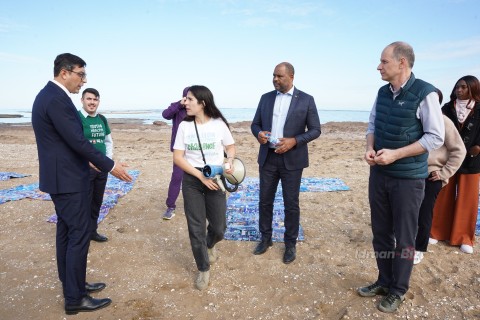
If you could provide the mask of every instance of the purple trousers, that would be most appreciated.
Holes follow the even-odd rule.
[[[179,167],[174,164],[173,163],[173,168],[167,196],[166,203],[167,207],[172,208],[176,208],[176,201],[180,192],[183,176],[183,172]]]

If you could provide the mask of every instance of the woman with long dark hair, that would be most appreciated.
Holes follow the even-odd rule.
[[[227,153],[226,173],[233,173],[233,161],[236,151],[233,137],[229,128],[229,124],[215,104],[212,92],[205,86],[191,86],[186,96],[185,107],[188,116],[179,126],[173,149],[174,163],[184,171],[182,190],[184,202],[184,207],[192,250],[199,272],[195,282],[196,289],[202,290],[208,287],[210,275],[210,265],[217,260],[216,243],[222,240],[226,229],[226,196],[215,180],[205,177],[201,170],[206,164],[220,166],[224,164],[224,153]]]
[[[434,243],[438,240],[447,240],[452,246],[460,246],[461,251],[472,254],[478,210],[480,173],[480,82],[475,76],[467,75],[457,81],[450,96],[450,101],[442,107],[442,112],[453,121],[461,136],[467,152],[465,159],[457,172],[440,192],[435,205],[432,225],[430,242]]]

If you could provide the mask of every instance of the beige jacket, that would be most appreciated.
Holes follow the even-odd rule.
[[[428,172],[437,171],[442,181],[442,187],[448,183],[448,179],[456,173],[465,158],[466,150],[462,139],[453,122],[443,114],[443,118],[445,123],[445,134],[444,145],[437,149],[430,152],[428,158]]]

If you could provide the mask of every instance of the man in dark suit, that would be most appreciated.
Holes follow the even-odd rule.
[[[260,144],[258,159],[260,180],[259,223],[259,229],[261,233],[261,240],[254,250],[254,255],[264,254],[272,244],[273,203],[279,180],[282,184],[285,213],[285,231],[284,235],[285,251],[282,261],[287,264],[293,262],[296,257],[296,242],[299,231],[300,212],[299,203],[299,192],[303,169],[309,166],[307,143],[319,137],[321,132],[317,109],[313,97],[293,87],[294,69],[290,63],[284,62],[276,66],[273,75],[273,84],[276,90],[265,94],[261,98],[255,115],[251,125],[251,131],[258,140]]]
[[[54,80],[48,82],[35,99],[32,109],[32,123],[36,139],[39,159],[40,181],[39,187],[41,191],[49,193],[53,201],[58,219],[56,234],[56,252],[59,277],[62,283],[65,300],[65,310],[67,314],[74,314],[85,311],[92,311],[105,307],[111,303],[111,299],[93,299],[88,293],[102,290],[106,285],[102,283],[86,283],[86,271],[87,257],[90,241],[90,203],[88,199],[89,185],[89,161],[102,171],[111,173],[118,178],[128,182],[133,180],[126,171],[123,164],[115,163],[92,146],[84,136],[80,117],[68,93],[77,93],[86,81],[85,61],[74,55],[67,53],[57,56],[54,62]]]

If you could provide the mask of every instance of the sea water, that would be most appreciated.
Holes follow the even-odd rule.
[[[334,122],[368,122],[370,111],[360,110],[334,110],[318,109],[319,118],[321,123]],[[162,116],[162,110],[130,110],[120,111],[100,110],[100,112],[108,118],[133,119],[140,119],[146,124],[150,124],[156,121],[163,121],[170,124],[172,121],[165,120]],[[251,121],[254,117],[256,109],[254,108],[221,108],[220,110],[229,123],[232,123],[246,121]],[[18,123],[18,124],[31,122],[31,112],[17,109],[10,109],[6,110],[0,110],[0,114],[11,114],[20,115],[23,117],[17,118],[0,118],[0,123]]]

